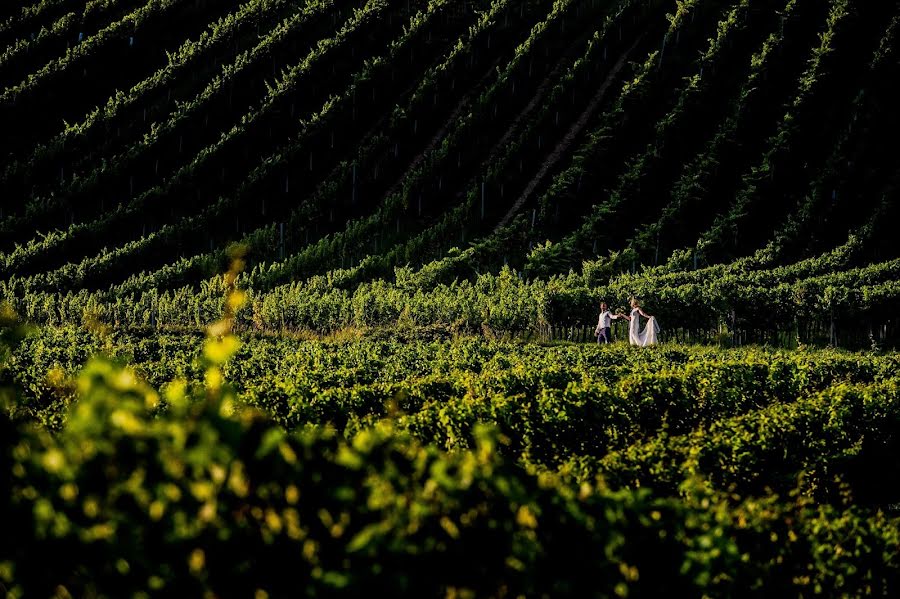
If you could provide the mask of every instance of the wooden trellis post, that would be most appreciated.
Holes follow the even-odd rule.
[[[481,219],[483,220],[485,216],[485,183],[486,182],[482,181],[481,188]]]

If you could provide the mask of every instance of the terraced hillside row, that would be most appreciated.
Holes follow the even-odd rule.
[[[0,129],[0,294],[36,322],[82,321],[86,313],[121,326],[195,326],[221,302],[222,275],[238,242],[248,267],[239,282],[253,293],[247,326],[331,330],[340,326],[391,322],[411,314],[414,321],[514,330],[571,325],[585,318],[589,296],[609,293],[618,306],[633,294],[668,318],[667,336],[689,328],[699,339],[726,332],[739,340],[808,329],[802,340],[836,340],[835,325],[866,332],[852,342],[894,342],[897,324],[886,315],[897,307],[897,190],[900,154],[892,150],[898,131],[898,3],[851,0],[407,0],[91,1],[45,0],[5,11],[0,24]],[[529,290],[514,324],[498,322],[502,299],[481,310],[464,303],[451,314],[419,312],[421,303],[462,302],[467,287],[504,289],[508,266]],[[775,303],[784,312],[761,325],[749,306]],[[578,296],[559,309],[558,293]]]

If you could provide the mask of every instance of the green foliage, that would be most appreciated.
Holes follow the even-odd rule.
[[[37,0],[0,5],[0,156],[0,589],[10,597],[47,596],[722,596],[897,595],[900,584],[900,469],[896,466],[900,420],[896,314],[900,306],[895,155],[878,150],[897,137],[897,3],[854,0],[351,0],[227,0]],[[660,321],[662,344],[651,348],[569,342],[591,336],[600,300],[621,312],[633,296]]]
[[[501,433],[509,418],[532,411],[512,393],[513,380],[498,381],[506,391],[494,399],[495,425],[464,425],[470,448],[446,453],[412,438],[401,419],[381,420],[343,437],[324,425],[289,433],[252,409],[242,408],[237,389],[212,383],[208,371],[242,363],[240,348],[210,339],[205,348],[206,385],[175,383],[158,393],[132,369],[97,358],[77,376],[78,400],[58,435],[0,417],[0,473],[6,489],[0,507],[8,524],[0,544],[0,579],[13,596],[28,594],[118,595],[139,593],[214,594],[357,594],[364,591],[423,596],[512,593],[584,596],[638,595],[674,592],[696,595],[754,592],[891,592],[897,586],[898,529],[895,520],[854,507],[811,503],[809,499],[741,498],[696,485],[684,487],[685,498],[666,498],[643,489],[610,490],[602,481],[569,482],[569,475],[524,470],[509,453],[518,445],[518,428]],[[695,385],[713,388],[728,405],[726,386],[789,395],[805,386],[784,370],[811,358],[817,377],[830,381],[835,367],[854,376],[867,370],[849,367],[860,359],[890,377],[894,366],[849,354],[781,355],[781,365],[763,360],[740,374],[725,362],[717,372],[731,382],[710,383],[717,352],[664,350],[644,356],[602,347],[594,357],[575,347],[548,354],[527,346],[495,346],[474,342],[446,346],[394,346],[386,367],[416,368],[415,352],[432,351],[455,362],[467,361],[482,379],[529,373],[566,392],[566,400],[541,393],[539,412],[559,423],[588,425],[570,410],[584,403],[580,392],[550,367],[522,370],[508,361],[518,352],[535,360],[630,360],[617,385],[631,400],[602,399],[598,405],[642,406],[637,397],[661,398],[660,392],[679,380],[692,387],[691,398],[705,395]],[[393,377],[368,360],[384,348],[367,348],[357,357],[351,344],[325,355],[321,344],[310,344],[311,357],[334,382],[351,380],[322,361],[354,359],[370,376]],[[676,364],[687,359],[689,369],[676,376],[624,373],[649,362]],[[766,367],[779,382],[771,388],[757,384]],[[829,397],[857,398],[838,387]],[[843,429],[837,422],[818,434],[833,434]],[[692,354],[714,362],[692,365]],[[863,414],[846,406],[844,419]],[[875,394],[864,402],[877,414]],[[558,427],[553,439],[570,438]],[[764,472],[768,463],[753,463]]]

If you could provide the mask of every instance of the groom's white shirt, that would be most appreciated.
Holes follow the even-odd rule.
[[[611,327],[611,320],[619,317],[617,315],[614,317],[608,309],[600,314],[598,322],[598,329],[607,328]]]

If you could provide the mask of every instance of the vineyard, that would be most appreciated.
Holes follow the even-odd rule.
[[[74,594],[160,593],[295,594],[299,582],[309,595],[372,592],[408,595],[504,595],[642,596],[670,592],[692,595],[892,594],[900,583],[900,472],[895,458],[900,417],[900,355],[669,345],[637,352],[622,344],[543,345],[461,338],[385,336],[361,340],[301,340],[275,336],[249,337],[239,344],[233,336],[144,335],[55,327],[25,336],[8,354],[3,373],[9,408],[2,421],[5,534],[0,542],[1,574],[17,593],[51,594],[61,586]],[[98,351],[115,358],[93,358],[76,379],[69,375]]]
[[[900,586],[900,476],[895,457],[900,426],[900,237],[900,110],[900,1],[842,0],[11,0],[0,6],[0,508],[0,590],[7,596],[312,596],[377,592],[405,596],[893,595]],[[631,349],[627,321],[613,321],[614,344],[598,348],[594,330],[601,299],[621,313],[634,297],[658,319],[661,346]]]

